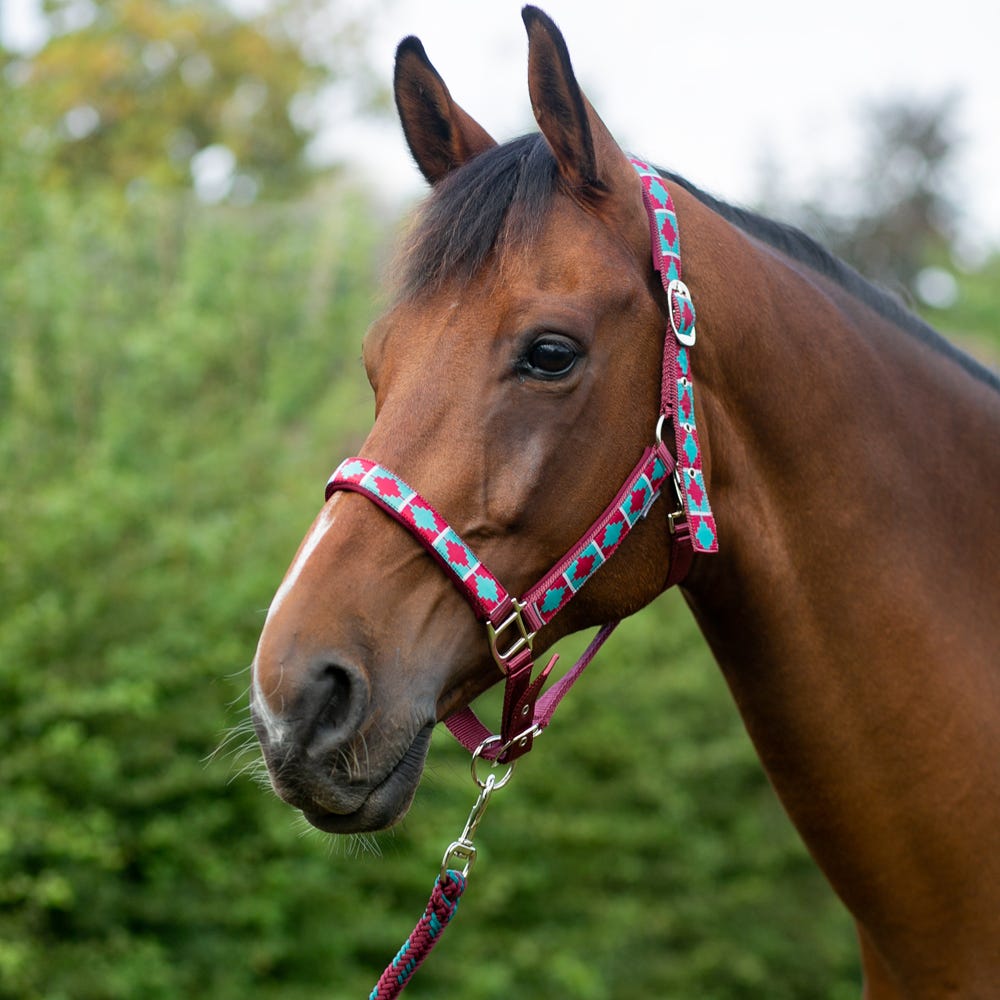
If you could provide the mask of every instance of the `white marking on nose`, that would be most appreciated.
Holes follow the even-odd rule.
[[[343,497],[343,493],[336,493],[322,510],[313,524],[294,561],[272,600],[265,625],[277,611],[292,588],[297,582],[308,561],[313,554],[327,532],[334,524],[336,517],[336,506]]]
[[[300,577],[308,561],[335,520],[337,503],[343,495],[338,493],[328,502],[314,522],[306,538],[301,545],[296,557],[272,600],[253,662],[252,675],[251,704],[257,718],[265,728],[270,742],[274,745],[280,744],[286,736],[287,725],[273,711],[260,685],[258,665],[260,649],[265,637],[268,624]]]
[[[256,720],[263,725],[266,731],[269,745],[278,746],[285,740],[287,725],[274,715],[267,700],[260,688],[255,656],[251,692],[251,709]]]

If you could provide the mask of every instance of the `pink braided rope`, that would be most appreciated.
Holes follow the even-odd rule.
[[[395,957],[382,974],[369,996],[369,1000],[391,1000],[399,995],[437,942],[439,936],[456,912],[460,898],[466,887],[466,878],[459,872],[448,868],[446,874],[437,878],[428,903],[423,915]]]

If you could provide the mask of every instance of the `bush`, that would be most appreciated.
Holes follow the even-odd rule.
[[[362,223],[367,204],[339,191],[313,203],[206,212],[181,199],[125,203],[111,195],[79,204],[8,177],[0,309],[4,319],[0,371],[0,460],[3,466],[0,657],[0,775],[0,994],[19,997],[169,997],[292,994],[276,970],[304,967],[327,976],[326,932],[302,933],[313,905],[301,892],[329,877],[329,863],[318,843],[302,851],[289,813],[247,780],[232,780],[232,761],[210,759],[224,732],[242,713],[249,658],[275,583],[319,501],[328,468],[371,410],[356,374],[360,335],[370,318],[374,234]]]

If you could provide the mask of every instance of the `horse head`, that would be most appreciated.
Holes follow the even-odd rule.
[[[521,594],[570,548],[604,508],[652,437],[657,414],[666,307],[662,286],[650,265],[650,231],[638,175],[576,82],[563,37],[544,13],[529,7],[523,12],[529,38],[529,93],[540,132],[499,146],[454,100],[415,37],[402,41],[396,54],[395,97],[408,146],[432,190],[395,261],[392,305],[366,334],[362,355],[375,397],[375,421],[360,454],[399,475],[434,506],[512,594]],[[481,626],[460,594],[416,540],[364,497],[335,491],[312,524],[271,605],[254,662],[251,708],[275,791],[321,830],[344,832],[380,829],[400,819],[413,799],[433,726],[501,678]],[[649,518],[627,536],[619,553],[536,638],[540,651],[565,634],[632,613],[664,590],[670,549],[664,519]]]

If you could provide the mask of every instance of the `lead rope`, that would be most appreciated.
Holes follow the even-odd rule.
[[[494,792],[508,784],[515,764],[509,763],[505,772],[498,778],[496,773],[497,761],[492,762],[490,772],[482,779],[477,772],[477,763],[500,738],[492,735],[473,752],[471,768],[473,779],[481,791],[467,819],[461,835],[446,850],[425,911],[415,927],[369,994],[369,1000],[391,1000],[399,995],[434,947],[456,911],[477,855],[473,837]]]
[[[457,909],[460,898],[466,887],[466,878],[459,871],[447,869],[435,882],[429,901],[423,915],[395,957],[382,974],[369,996],[369,1000],[391,1000],[399,995],[435,945],[441,933],[450,921]]]

